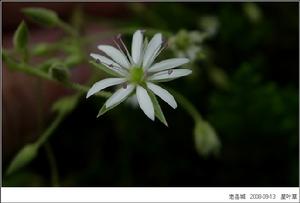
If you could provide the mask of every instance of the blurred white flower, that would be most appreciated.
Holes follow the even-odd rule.
[[[130,96],[136,94],[139,106],[150,120],[155,120],[155,115],[158,116],[155,108],[159,108],[159,111],[161,111],[156,99],[150,96],[155,94],[175,109],[177,104],[173,96],[166,90],[155,84],[157,82],[164,82],[173,80],[191,74],[192,71],[188,69],[179,69],[178,67],[189,62],[189,59],[185,58],[173,58],[154,63],[155,58],[158,56],[165,47],[165,42],[163,41],[162,34],[160,33],[155,34],[148,44],[148,40],[143,38],[143,31],[137,30],[133,35],[131,51],[131,55],[122,40],[120,36],[118,37],[119,43],[115,42],[118,48],[107,45],[99,45],[97,48],[106,54],[106,56],[93,53],[89,55],[97,61],[106,67],[107,71],[117,77],[104,79],[95,83],[90,89],[87,94],[87,98],[100,91],[110,86],[119,85],[121,86],[104,104],[98,115],[99,116],[118,105]],[[122,49],[122,48],[126,51],[126,55]]]
[[[189,32],[185,30],[180,30],[176,35],[169,40],[170,47],[177,57],[186,57],[193,61],[197,58],[198,54],[202,51],[202,42],[204,41],[208,34],[197,31],[191,31]]]
[[[217,17],[213,16],[204,16],[200,18],[199,24],[200,28],[204,30],[207,34],[208,36],[206,37],[211,37],[217,34],[218,30],[220,25],[219,26],[219,21]]]

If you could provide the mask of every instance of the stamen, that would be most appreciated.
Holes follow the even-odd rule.
[[[143,47],[141,51],[141,56],[140,54],[141,58],[140,56],[138,63],[138,66],[141,66],[143,62],[143,60],[145,53],[146,50],[148,45],[148,39],[145,37],[142,47]]]
[[[166,41],[162,40],[164,41],[160,44],[162,45],[158,47],[155,51],[156,53],[156,51],[158,52],[154,55],[153,56],[150,61],[151,61],[151,64],[146,64],[146,67],[150,66],[153,62],[156,57],[166,48],[165,43],[166,45]]]
[[[122,86],[125,90],[127,88],[128,84],[126,82],[122,84]]]
[[[169,70],[168,71],[168,75],[169,75],[174,71],[171,69]]]
[[[121,39],[122,35],[120,32],[116,37],[118,40]]]
[[[164,38],[162,44],[162,45],[165,50],[168,46],[168,40]]]
[[[122,52],[124,54],[123,50],[121,48],[118,43],[114,40],[113,41],[118,48],[120,52]],[[117,36],[117,38],[118,38],[118,37]]]
[[[161,47],[159,51],[158,51],[154,57],[155,58],[164,50],[168,47],[168,43],[167,40],[163,39],[163,42],[161,43]]]
[[[129,59],[131,64],[133,64],[133,62],[132,57],[131,57],[129,52],[127,48],[122,39],[122,35],[120,34],[117,35],[117,39],[118,39],[125,50],[128,58]]]
[[[162,39],[162,45],[168,42],[167,41],[167,40],[164,36]]]

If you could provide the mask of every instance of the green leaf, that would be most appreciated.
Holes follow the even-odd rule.
[[[63,64],[59,63],[56,63],[54,64],[50,67],[49,72],[52,78],[53,78],[59,81],[67,81],[69,79],[70,75],[69,71],[68,70]]]
[[[66,96],[56,101],[52,106],[52,111],[64,114],[67,113],[71,112],[76,106],[78,102],[80,97],[76,94],[77,95],[67,96]]]
[[[152,92],[151,90],[147,89],[147,91],[153,104],[154,109],[155,113],[155,116],[164,124],[168,127],[168,124],[163,113],[159,104],[156,97]]]
[[[59,24],[60,23],[60,19],[59,18],[55,12],[48,9],[42,8],[26,8],[21,11],[32,20],[37,23],[42,24],[40,25],[52,27]]]
[[[54,51],[57,47],[57,45],[56,44],[52,45],[54,44],[40,43],[33,47],[32,54],[36,56],[43,56],[48,54]]]
[[[2,185],[4,187],[17,187],[15,186],[22,187],[34,187],[41,186],[45,184],[45,178],[41,175],[43,174],[38,174],[34,171],[29,169],[27,170],[22,170],[17,172],[10,176],[8,176],[2,179],[3,180]]]
[[[194,130],[194,137],[196,149],[199,155],[206,157],[212,154],[217,155],[219,152],[221,145],[221,144],[217,135],[217,134],[214,129],[207,121],[199,120],[196,123]]]
[[[82,60],[83,59],[82,56],[77,54],[78,55],[74,54],[66,58],[64,63],[67,67],[71,67],[70,68],[75,66],[79,64]]]
[[[108,111],[112,109],[118,105],[119,104],[116,104],[108,108],[106,108],[105,102],[101,108],[98,113],[97,118],[101,116],[107,112]]]
[[[26,52],[28,41],[28,29],[24,21],[22,21],[18,27],[14,34],[13,39],[14,48],[18,51],[24,54],[25,50]]]
[[[129,97],[129,96],[123,99],[119,102],[112,106],[108,108],[106,108],[105,102],[104,104],[101,109],[100,109],[98,113],[97,118],[103,115],[104,114],[108,111],[112,109],[117,106]]]
[[[118,77],[123,76],[119,74],[114,71],[113,71],[105,66],[101,64],[99,64],[94,61],[90,61],[91,65],[92,64],[97,68],[105,72],[110,75]]]
[[[82,31],[85,24],[85,17],[83,9],[80,5],[75,7],[71,16],[71,23],[74,28],[76,28],[76,30],[81,31]]]
[[[112,109],[120,104],[125,100],[130,97],[133,93],[132,93],[126,97],[114,105],[108,108],[107,109],[104,102],[104,104],[101,109],[100,109],[98,113],[97,118],[101,116],[107,112],[108,111]]]
[[[33,144],[29,144],[25,146],[24,146],[15,157],[9,166],[6,173],[8,175],[17,170],[25,166],[26,165],[36,157],[38,149],[37,145]]]

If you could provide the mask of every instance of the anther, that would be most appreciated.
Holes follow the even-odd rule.
[[[123,83],[122,87],[125,89],[126,89],[128,84],[127,83]]]
[[[123,34],[119,34],[115,37],[118,39],[121,39],[122,35]]]
[[[161,46],[162,44],[162,48],[167,48],[168,46],[168,41],[164,38],[163,38],[162,42]]]
[[[127,48],[122,39],[122,35],[120,34],[118,34],[116,38],[121,44],[121,45],[123,48],[124,50],[125,48],[126,54],[131,63],[133,63],[132,59]],[[119,49],[122,53],[124,53],[121,48],[118,44],[118,43],[115,42],[117,45]]]

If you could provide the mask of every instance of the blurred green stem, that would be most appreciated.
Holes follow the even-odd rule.
[[[51,182],[52,186],[56,187],[59,186],[58,171],[56,162],[55,157],[53,153],[52,149],[49,143],[50,142],[45,142],[45,144],[44,145],[49,164],[51,175]],[[39,133],[43,127],[43,107],[42,86],[42,82],[40,78],[37,78],[35,92],[37,100],[38,128]],[[44,135],[43,139],[46,140],[49,136],[52,133],[48,131],[47,135],[43,134]],[[38,146],[41,146],[42,142],[40,139]],[[57,126],[58,124],[56,126],[56,127],[54,125],[54,130]],[[56,123],[60,123],[60,122],[57,121]]]
[[[52,123],[51,124],[46,130],[38,139],[36,142],[36,143],[39,147],[46,142],[48,138],[58,126],[67,114],[65,113],[59,113]]]
[[[49,163],[51,175],[51,183],[53,187],[58,187],[59,185],[59,180],[58,169],[55,158],[53,151],[50,144],[48,143],[50,142],[46,142],[44,146],[45,146],[45,149],[46,153]]]
[[[14,61],[10,58],[9,58],[5,52],[6,51],[2,51],[2,56],[3,60],[7,65],[10,69],[15,70],[22,72],[44,79],[51,81],[58,82],[63,85],[67,87],[78,91],[84,93],[89,92],[87,91],[91,88],[90,87],[76,83],[75,83],[68,81],[58,81],[51,77],[48,73],[41,70],[37,68],[35,68],[23,63],[20,64]],[[109,92],[102,91],[98,93],[95,95],[107,98],[112,94]]]
[[[181,94],[174,90],[168,89],[175,97],[178,102],[186,111],[186,112],[192,116],[195,121],[195,122],[203,120],[201,114],[200,114],[192,103],[182,95]]]
[[[35,90],[34,88],[37,104],[37,120],[38,130],[39,132],[42,128],[43,124],[43,114],[42,116],[43,112],[42,111],[43,107],[42,86],[42,82],[40,78],[36,78],[35,85]]]
[[[72,27],[68,24],[62,21],[59,21],[58,24],[58,26],[62,29],[67,33],[74,37],[78,37],[78,32]]]

